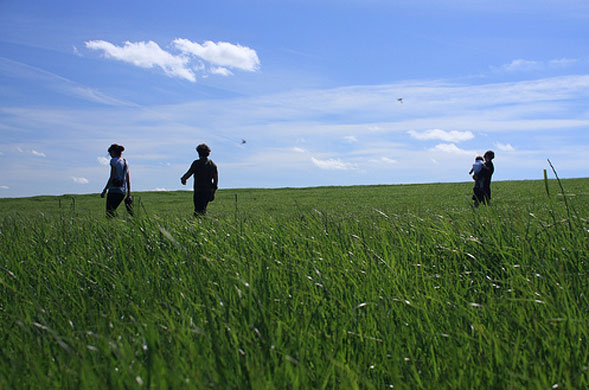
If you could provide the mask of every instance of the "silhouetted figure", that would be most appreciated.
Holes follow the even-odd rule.
[[[133,215],[130,178],[128,165],[125,159],[121,157],[124,147],[113,143],[107,150],[111,157],[110,164],[111,169],[109,178],[104,189],[101,194],[102,199],[108,191],[106,203],[106,211],[107,217],[113,217],[117,208],[124,199],[127,212],[131,215]]]
[[[486,205],[490,202],[491,198],[491,190],[490,185],[492,176],[494,172],[494,166],[492,162],[495,156],[493,151],[489,150],[483,156],[485,161],[475,178],[475,184],[473,190],[473,194],[472,198],[474,201],[474,206],[478,208],[478,205],[482,203]]]
[[[214,199],[215,192],[218,187],[218,172],[217,167],[213,161],[208,158],[211,151],[209,147],[205,144],[199,144],[196,149],[200,158],[194,161],[187,172],[181,178],[181,183],[185,186],[187,180],[194,174],[194,191],[193,195],[194,207],[194,216],[205,215],[208,203]]]

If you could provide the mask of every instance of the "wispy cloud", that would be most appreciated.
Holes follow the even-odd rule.
[[[89,180],[87,178],[83,177],[71,177],[72,181],[78,184],[88,184],[89,182]]]
[[[396,164],[397,162],[397,160],[389,158],[390,157],[381,157],[379,161],[389,164]]]
[[[311,160],[318,168],[326,170],[348,170],[357,168],[356,164],[348,163],[343,161],[339,159],[334,159],[320,160],[313,157],[312,156]]]
[[[348,135],[350,136],[345,136],[344,139],[347,143],[356,143],[358,142],[358,138],[354,136]]]
[[[438,129],[434,129],[421,132],[411,130],[407,133],[413,138],[420,140],[440,140],[448,142],[459,142],[469,140],[475,137],[471,131],[446,131]]]
[[[31,80],[39,83],[45,87],[65,95],[74,97],[88,101],[111,106],[129,106],[136,107],[136,104],[112,97],[99,91],[80,84],[54,73],[27,64],[2,57],[0,57],[0,71],[6,76],[22,79]]]
[[[462,149],[456,146],[455,144],[451,143],[445,144],[447,143],[442,143],[444,144],[439,144],[430,149],[431,152],[438,152],[450,154],[466,155],[470,155],[475,154],[475,152]]]
[[[10,187],[5,185],[0,185],[0,189],[4,189],[5,190],[10,189]]]
[[[577,62],[577,59],[562,58],[560,59],[554,59],[546,61],[540,61],[521,59],[516,59],[511,62],[507,64],[502,65],[498,68],[493,69],[506,72],[519,72],[536,71],[545,69],[556,68],[561,68],[569,66]]]
[[[223,76],[230,76],[234,74],[228,69],[223,67],[222,67],[212,67],[211,69],[211,73]]]
[[[498,150],[505,152],[514,152],[515,150],[515,149],[512,145],[508,143],[509,144],[496,143],[495,145]]]
[[[34,150],[31,150],[31,153],[36,156],[41,157],[47,157],[45,153]]]
[[[118,46],[103,40],[94,40],[85,42],[86,47],[93,50],[98,50],[103,52],[106,58],[111,58],[132,64],[139,67],[148,68],[159,67],[169,76],[182,78],[192,82],[196,81],[196,77],[194,73],[188,66],[189,59],[183,56],[176,56],[160,48],[158,44],[152,41],[146,42],[132,42],[126,41],[123,46]]]
[[[105,166],[109,165],[109,161],[110,161],[108,158],[101,156],[96,158],[99,164]]]

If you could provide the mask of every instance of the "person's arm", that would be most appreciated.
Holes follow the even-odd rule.
[[[189,169],[181,178],[181,183],[184,185],[186,185],[186,181],[192,176],[193,172],[193,163]]]
[[[105,195],[110,186],[112,179],[114,175],[114,168],[111,164],[111,169],[109,179],[108,179],[104,189],[103,190],[101,194],[101,198],[104,198]]]
[[[127,186],[127,197],[128,199],[131,195],[131,190],[130,175],[128,169],[126,174]]]
[[[218,188],[218,171],[216,167],[216,165],[214,170],[213,177],[213,192],[217,190]]]

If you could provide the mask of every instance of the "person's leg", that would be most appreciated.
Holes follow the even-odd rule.
[[[107,196],[106,205],[106,213],[107,217],[114,217],[115,215],[115,211],[122,201],[124,197],[124,194],[114,193],[108,192]]]
[[[482,191],[479,187],[475,187],[474,189],[473,187],[473,195],[472,199],[474,200],[474,207],[478,207],[483,201],[484,197]]]
[[[205,215],[206,213],[206,208],[208,204],[210,195],[208,192],[195,191],[194,194],[194,201],[195,209],[194,214],[197,215]]]
[[[133,203],[132,198],[128,198],[132,200],[130,201],[129,202],[126,198],[125,201],[125,206],[127,211],[130,216],[134,216]]]

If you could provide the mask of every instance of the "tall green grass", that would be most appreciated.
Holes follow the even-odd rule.
[[[141,193],[137,218],[105,219],[102,202],[95,196],[75,196],[75,208],[69,197],[52,197],[0,200],[0,388],[170,388],[261,389],[265,388],[406,389],[541,389],[554,388],[581,389],[589,387],[588,193],[586,180],[564,180],[565,194],[551,181],[549,196],[542,181],[494,183],[493,205],[473,209],[469,200],[469,184],[460,184],[220,191],[206,218],[192,219],[190,193]]]

